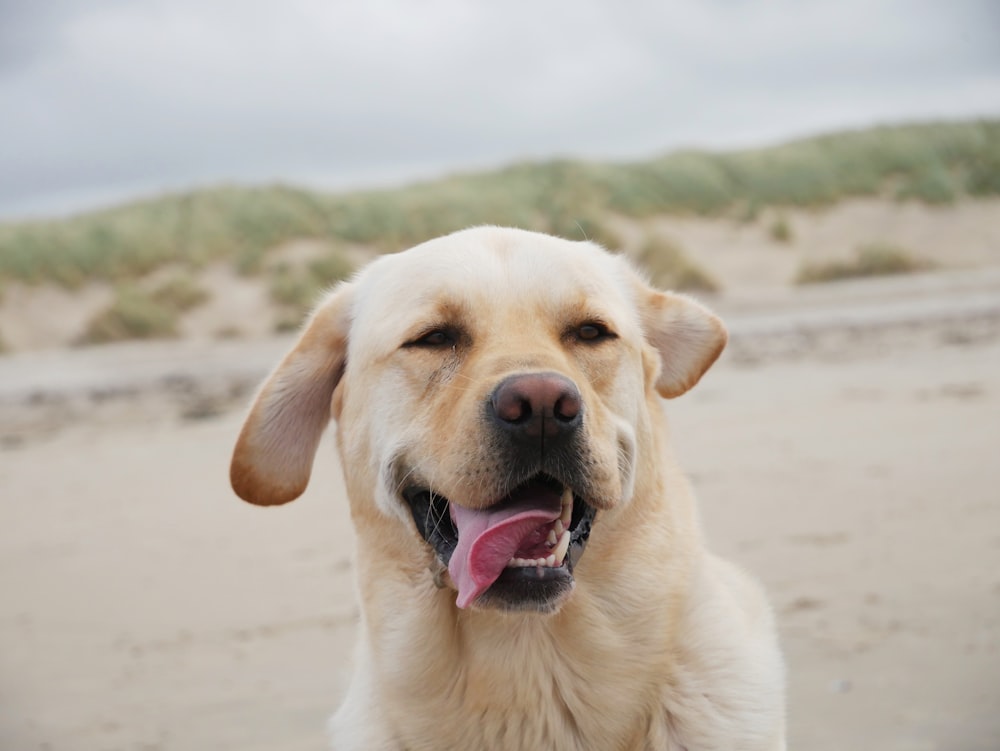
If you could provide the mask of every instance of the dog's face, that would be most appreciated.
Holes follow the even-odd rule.
[[[265,505],[294,499],[305,487],[319,436],[331,413],[337,419],[344,471],[356,523],[370,527],[407,561],[446,568],[460,607],[550,611],[572,591],[574,569],[592,533],[600,534],[600,516],[631,503],[643,446],[651,445],[649,411],[659,395],[675,396],[693,385],[721,351],[726,337],[719,320],[689,299],[650,290],[623,260],[596,247],[522,231],[482,228],[453,234],[373,263],[351,283],[336,289],[318,309],[295,348],[265,384],[243,430],[233,459],[232,483],[242,498]]]

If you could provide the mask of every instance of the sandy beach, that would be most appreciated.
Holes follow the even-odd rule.
[[[187,342],[22,353],[0,359],[0,748],[13,751],[214,751],[318,751],[324,748],[324,725],[348,680],[357,615],[352,578],[352,535],[331,435],[327,435],[307,495],[287,507],[260,510],[238,501],[227,485],[227,462],[249,393],[290,340]],[[706,534],[715,550],[741,563],[765,582],[779,619],[789,678],[789,748],[817,751],[997,751],[1000,738],[1000,273],[981,270],[884,281],[853,282],[756,299],[717,302],[734,334],[727,354],[694,391],[669,405],[675,447],[698,492]]]

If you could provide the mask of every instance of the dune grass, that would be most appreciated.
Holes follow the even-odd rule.
[[[718,292],[721,286],[710,274],[692,261],[681,248],[659,235],[648,234],[636,258],[639,264],[649,273],[651,281],[659,288],[687,292]]]
[[[285,263],[276,265],[271,276],[269,289],[271,299],[283,308],[279,316],[276,328],[280,331],[298,327],[304,317],[317,302],[324,291],[332,287],[336,282],[347,278],[354,271],[353,266],[343,254],[336,250],[332,250],[302,266],[293,266]]]
[[[846,197],[880,194],[891,182],[897,185],[897,196],[939,203],[963,194],[997,194],[997,184],[992,176],[1000,171],[1000,121],[973,122],[885,127],[820,136],[766,149],[718,154],[694,151],[669,155],[659,160],[609,168],[610,206],[626,214],[641,215],[684,209],[703,214],[720,214],[740,205],[745,206],[820,206]]]
[[[197,270],[209,262],[224,261],[248,276],[263,273],[270,250],[297,237],[366,245],[381,251],[397,250],[438,235],[477,224],[513,225],[578,239],[588,237],[611,247],[619,245],[606,220],[611,212],[638,218],[665,213],[693,213],[752,221],[763,207],[822,206],[849,196],[882,195],[937,204],[973,196],[1000,195],[1000,120],[874,128],[816,137],[764,149],[724,153],[684,151],[641,162],[599,164],[564,160],[519,164],[491,172],[459,175],[397,189],[331,195],[281,185],[249,188],[223,187],[172,195],[64,219],[0,225],[0,282],[55,283],[72,288],[96,279],[126,284],[168,264]]]
[[[787,220],[784,216],[778,216],[770,225],[768,231],[771,238],[776,242],[784,244],[791,243],[793,239],[792,232]]]
[[[823,263],[806,263],[800,269],[796,278],[797,284],[808,284],[835,281],[847,279],[910,273],[929,269],[931,265],[928,261],[917,258],[904,249],[884,244],[871,244],[859,248],[852,259],[847,261],[834,261]]]
[[[131,283],[122,284],[116,290],[115,297],[110,306],[93,317],[89,322],[79,344],[103,343],[131,339],[171,338],[178,335],[178,319],[181,314],[209,300],[209,294],[189,276],[182,274],[175,274],[151,289]]]
[[[177,313],[186,312],[206,302],[211,295],[203,288],[188,274],[177,273],[164,280],[150,292],[150,299],[155,302]]]
[[[103,343],[128,339],[140,339],[169,338],[177,336],[177,314],[169,306],[157,301],[148,293],[132,285],[125,285],[118,289],[114,300],[109,307],[91,319],[79,343],[84,344]]]

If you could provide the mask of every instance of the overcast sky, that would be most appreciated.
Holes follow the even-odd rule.
[[[684,146],[730,147],[762,144],[800,135],[873,123],[1000,114],[1000,0],[604,0],[507,0],[503,2],[439,0],[0,0],[0,217],[63,213],[162,190],[223,182],[282,181],[335,188],[383,184],[525,159],[558,156],[605,158],[643,157]]]

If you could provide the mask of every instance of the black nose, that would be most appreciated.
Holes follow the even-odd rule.
[[[548,372],[512,375],[500,382],[491,395],[489,407],[494,421],[522,442],[536,443],[543,441],[550,444],[575,432],[582,422],[583,403],[579,390],[571,380],[559,374]]]

